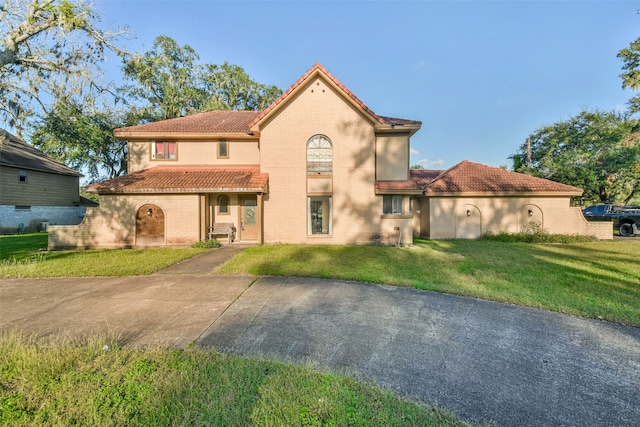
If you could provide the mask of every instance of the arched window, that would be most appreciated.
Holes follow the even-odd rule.
[[[229,214],[229,197],[226,195],[221,195],[218,199],[218,213],[221,214]]]
[[[308,174],[319,175],[332,175],[332,145],[329,139],[323,135],[314,135],[307,143],[307,170]]]

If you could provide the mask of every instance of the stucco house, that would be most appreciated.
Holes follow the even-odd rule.
[[[582,190],[548,181],[541,191],[535,184],[538,179],[516,174],[531,185],[508,189],[447,187],[468,169],[512,173],[465,162],[447,171],[410,172],[410,137],[421,128],[421,121],[378,116],[320,64],[316,64],[264,111],[215,111],[114,130],[115,136],[129,140],[129,174],[92,185],[88,189],[100,194],[101,207],[89,211],[78,227],[53,227],[50,232],[49,248],[74,247],[126,247],[156,245],[186,245],[208,238],[216,223],[235,226],[234,240],[240,242],[345,244],[374,242],[410,244],[414,235],[436,238],[477,236],[478,229],[459,221],[459,212],[473,211],[466,218],[470,221],[481,215],[479,232],[502,228],[515,232],[521,221],[520,213],[530,210],[551,230],[564,229],[556,220],[581,222],[579,227],[566,225],[566,232],[606,235],[584,220],[579,209],[569,207],[569,198]],[[488,213],[484,209],[506,209],[509,213]],[[561,209],[556,214],[545,209]]]
[[[79,224],[83,218],[86,206],[96,206],[79,195],[79,181],[81,174],[61,163],[54,160],[16,136],[0,128],[0,232],[9,233],[44,230],[48,224]]]

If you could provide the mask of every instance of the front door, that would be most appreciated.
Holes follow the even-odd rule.
[[[240,198],[240,221],[239,240],[257,240],[258,238],[257,204],[257,199],[255,195],[251,196],[244,196]]]
[[[157,245],[164,244],[165,218],[163,210],[155,204],[146,204],[139,208],[136,217],[136,245]]]

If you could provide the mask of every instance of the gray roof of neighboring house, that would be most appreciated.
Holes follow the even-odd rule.
[[[80,173],[55,160],[54,160],[16,136],[0,128],[0,165],[5,166],[51,173],[82,177]]]

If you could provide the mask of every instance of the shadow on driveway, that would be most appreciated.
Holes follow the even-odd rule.
[[[561,314],[448,295],[395,287],[315,279],[266,277],[260,279],[205,332],[199,342],[202,347],[244,355],[251,355],[312,364],[319,368],[343,371],[390,389],[397,394],[433,405],[447,407],[465,419],[483,422],[494,421],[503,426],[577,425],[636,425],[640,417],[640,329],[566,316]]]

